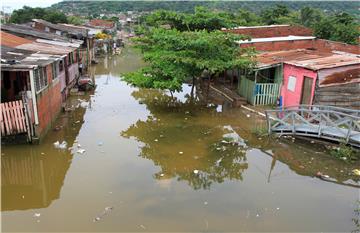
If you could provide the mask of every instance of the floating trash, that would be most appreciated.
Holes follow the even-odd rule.
[[[40,217],[42,215],[40,213],[36,213],[32,216],[35,217]]]
[[[68,142],[64,141],[61,143],[58,141],[57,140],[54,144],[54,147],[58,149],[66,149],[67,147],[67,143]]]
[[[77,150],[77,153],[82,154],[85,152],[85,149],[81,149]]]
[[[105,207],[104,211],[95,217],[93,221],[94,222],[100,221],[101,219],[111,211],[113,210],[113,207]]]
[[[158,139],[154,139],[155,142],[158,142]]]
[[[194,174],[198,174],[199,172],[199,170],[194,170],[193,172]]]
[[[354,175],[360,176],[360,170],[359,169],[355,169],[353,170],[352,171]]]
[[[100,141],[99,143],[98,141],[98,146],[102,146],[103,144],[104,143]]]
[[[180,150],[179,154],[183,154],[182,150],[181,152]]]

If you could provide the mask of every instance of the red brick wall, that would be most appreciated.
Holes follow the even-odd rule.
[[[247,35],[253,38],[259,38],[278,37],[287,36],[291,35],[298,36],[312,36],[314,32],[310,29],[305,27],[299,26],[278,26],[280,27],[256,28],[250,28],[236,29],[222,30],[224,31],[239,34]]]
[[[314,46],[314,40],[296,40],[292,41],[282,41],[266,42],[252,43],[240,44],[240,47],[245,48],[251,47],[255,47],[256,50],[261,51],[276,51],[287,50],[302,49],[306,49],[313,48]]]
[[[314,47],[319,50],[324,51],[335,51],[333,50],[339,51],[356,54],[360,54],[360,49],[359,45],[352,45],[344,43],[332,41],[321,39],[316,39],[315,42]]]
[[[335,50],[345,52],[347,53],[360,54],[360,47],[357,45],[352,45],[339,42],[332,41],[320,39],[315,39],[313,40],[305,40],[283,41],[265,42],[253,43],[241,44],[240,47],[244,48],[251,47],[255,47],[256,50],[261,51],[279,51],[284,50],[305,49],[316,49],[320,51],[324,51],[330,52]]]
[[[39,124],[37,128],[37,135],[41,137],[45,133],[52,123],[56,118],[58,114],[61,109],[62,98],[61,97],[60,82],[59,78],[52,81],[52,75],[51,77],[52,72],[51,65],[48,65],[46,71],[48,78],[48,87],[44,90],[39,93],[36,97],[37,101],[38,114],[39,120]]]

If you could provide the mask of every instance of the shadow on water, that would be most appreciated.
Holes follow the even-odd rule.
[[[169,96],[166,92],[161,91],[140,89],[133,92],[132,95],[139,103],[144,104],[151,113],[146,120],[139,120],[125,131],[121,132],[123,137],[135,139],[143,144],[141,149],[140,156],[153,161],[155,165],[161,167],[161,171],[153,176],[157,179],[163,179],[176,178],[180,181],[185,181],[195,189],[209,189],[213,183],[221,183],[227,180],[243,180],[242,174],[248,167],[246,160],[246,151],[248,147],[260,149],[264,155],[272,156],[268,174],[268,183],[274,175],[272,171],[278,162],[286,164],[299,175],[314,177],[318,171],[331,177],[328,181],[350,186],[358,187],[359,178],[352,174],[352,169],[357,167],[360,163],[348,164],[330,157],[327,150],[324,146],[314,145],[296,138],[296,144],[294,141],[265,136],[258,136],[253,132],[255,128],[266,128],[265,120],[253,115],[247,118],[245,113],[238,109],[228,109],[224,112],[218,112],[216,105],[207,105],[200,101],[192,102],[186,91],[178,98]],[[231,136],[235,143],[227,142],[227,135]],[[198,170],[198,174],[194,174],[194,170]],[[238,147],[239,140],[243,143]]]

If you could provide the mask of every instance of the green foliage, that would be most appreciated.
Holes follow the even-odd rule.
[[[161,25],[167,24],[176,29],[180,31],[185,31],[189,30],[191,31],[204,29],[208,31],[218,30],[225,27],[237,26],[232,20],[232,15],[228,13],[222,12],[215,12],[203,7],[196,7],[194,14],[183,13],[179,13],[174,11],[170,11],[162,10],[156,11],[145,18],[145,21],[148,25],[157,27]]]
[[[124,80],[136,86],[143,87],[164,89],[168,89],[172,91],[177,91],[181,90],[181,85],[186,81],[192,78],[199,78],[206,69],[210,75],[216,74],[233,67],[249,67],[253,65],[251,57],[254,54],[252,50],[241,51],[235,41],[242,38],[238,36],[217,31],[209,32],[205,30],[195,31],[188,31],[182,32],[175,29],[168,30],[161,28],[154,28],[141,37],[137,38],[135,42],[142,51],[144,56],[144,60],[150,65],[140,71],[124,75]]]
[[[283,23],[281,22],[285,20],[280,20],[281,18],[285,18],[289,16],[290,12],[290,11],[286,6],[281,4],[278,4],[274,7],[268,8],[262,11],[261,14],[262,21],[266,24],[278,24]]]
[[[67,17],[61,12],[54,10],[50,10],[43,8],[38,8],[40,7],[33,8],[26,6],[25,5],[22,9],[16,10],[13,12],[10,18],[10,22],[13,23],[25,23],[30,21],[33,19],[43,19],[52,23],[67,23]]]
[[[300,10],[299,21],[299,23],[307,27],[312,27],[324,17],[324,16],[320,10],[315,8],[313,8],[306,6]]]
[[[352,147],[348,146],[344,143],[341,143],[339,147],[335,148],[330,151],[330,155],[331,155],[336,158],[343,160],[350,163],[355,161],[359,159],[359,157],[356,152]]]
[[[343,42],[351,44],[357,44],[358,37],[360,36],[360,33],[358,29],[359,25],[355,22],[355,18],[350,15],[346,13],[343,13],[334,15],[331,16],[323,17],[319,22],[314,24],[314,35],[320,38]]]
[[[262,137],[270,135],[268,133],[268,129],[265,127],[257,127],[255,128],[254,128],[251,130],[253,134],[254,134],[258,137]]]
[[[77,25],[81,25],[85,23],[85,20],[83,18],[76,16],[71,16],[67,17],[67,20],[69,24]]]

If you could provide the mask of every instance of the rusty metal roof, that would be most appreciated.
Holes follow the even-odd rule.
[[[40,42],[37,42],[29,40],[1,31],[1,45],[2,45],[15,48],[27,50],[35,52],[51,54],[65,55],[76,50],[76,47],[74,47],[66,46],[70,43],[60,42],[55,42],[43,40],[40,40]]]
[[[10,47],[15,47],[19,45],[27,43],[31,43],[32,41],[27,39],[16,36],[12,34],[7,33],[3,31],[0,31],[1,42],[1,46],[2,45]]]
[[[259,54],[256,58],[256,60],[258,63],[258,68],[261,68],[278,64],[284,63],[302,67],[307,68],[313,70],[317,70],[337,67],[358,64],[360,63],[360,57],[350,54],[338,54],[331,52],[325,52],[316,50],[302,49],[297,50],[281,51],[268,52]]]
[[[66,32],[69,34],[74,35],[80,35],[84,37],[86,37],[88,33],[88,30],[84,29],[85,28],[80,28],[70,27],[66,25],[60,24],[54,24],[44,20],[40,19],[32,19],[32,21],[38,23],[43,24],[43,25],[53,29],[61,31]]]
[[[310,59],[298,58],[288,61],[285,61],[286,64],[289,64],[306,68],[313,70],[318,70],[332,68],[344,66],[360,64],[360,56],[344,55],[336,54],[332,54],[328,56],[314,58]]]
[[[54,62],[62,58],[63,57],[59,55],[47,54],[35,53],[32,51],[21,49],[4,46],[1,46],[1,69],[9,71],[16,70],[26,70],[33,69],[39,66],[45,66]]]
[[[71,42],[71,43],[82,44],[83,42],[82,40],[78,40],[65,37],[55,34],[44,32],[39,31],[34,29],[34,28],[22,25],[14,24],[3,24],[5,25],[1,25],[1,30],[4,31],[15,34],[20,35],[22,35],[34,38],[38,38],[56,41]]]

